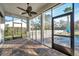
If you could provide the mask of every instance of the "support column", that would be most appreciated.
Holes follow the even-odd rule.
[[[41,43],[44,44],[44,15],[42,13],[41,18]]]

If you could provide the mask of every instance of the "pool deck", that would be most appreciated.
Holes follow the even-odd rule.
[[[49,48],[37,42],[32,40],[22,39],[21,38],[19,39],[12,40],[6,41],[4,44],[0,44],[0,55],[3,56],[66,56],[66,55],[54,49]]]

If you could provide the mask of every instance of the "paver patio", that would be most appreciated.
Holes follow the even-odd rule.
[[[37,42],[32,40],[22,39],[21,38],[19,39],[12,40],[6,41],[4,44],[0,44],[0,55],[3,56],[66,56],[66,55],[54,49],[49,48]]]

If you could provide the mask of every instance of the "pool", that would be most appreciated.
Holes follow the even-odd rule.
[[[70,44],[70,37],[64,37],[54,36],[54,43],[59,44],[71,45]],[[79,47],[79,36],[76,36],[74,37],[75,41],[74,39],[75,43],[75,47]]]
[[[60,45],[65,46],[70,48],[70,44],[71,40],[70,42],[70,37],[64,37],[54,36],[54,43]],[[79,56],[79,36],[75,36],[74,38],[75,50],[76,53],[78,53]],[[76,51],[77,51],[77,52],[76,52]]]

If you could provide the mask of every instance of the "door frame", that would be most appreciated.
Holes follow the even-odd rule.
[[[73,11],[65,14],[64,14],[54,17],[52,17],[52,48],[53,48],[62,52],[68,55],[74,55],[74,12]],[[70,37],[70,49],[68,47],[68,49],[63,46],[55,44],[54,43],[54,19],[66,16],[69,15],[70,15],[70,28],[71,32]],[[68,51],[65,50],[66,48]],[[73,9],[74,9],[74,8],[73,7]],[[69,51],[70,50],[70,53]]]

